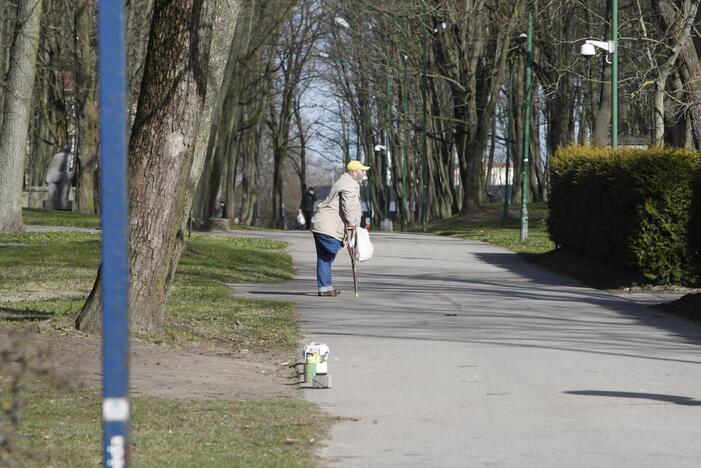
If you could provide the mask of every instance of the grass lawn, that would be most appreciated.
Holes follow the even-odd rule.
[[[429,231],[435,234],[482,241],[498,245],[514,252],[540,254],[554,249],[554,244],[549,238],[546,230],[545,219],[547,208],[544,204],[533,204],[529,209],[528,241],[520,241],[520,217],[517,208],[510,209],[507,222],[503,224],[503,207],[495,204],[485,206],[480,214],[466,217],[457,215],[447,219],[434,222],[429,225]]]
[[[213,237],[197,235],[191,238],[178,266],[173,288],[166,307],[163,334],[139,337],[158,343],[165,341],[169,344],[207,346],[213,343],[226,343],[232,353],[243,347],[253,350],[271,349],[275,351],[290,350],[295,346],[299,337],[296,326],[296,314],[290,302],[254,301],[235,297],[227,283],[267,281],[280,281],[292,277],[292,260],[283,250],[285,246],[283,242],[229,237]],[[0,323],[25,328],[70,328],[91,289],[99,263],[100,234],[75,231],[38,233],[0,234],[0,244],[9,245],[0,249]]]
[[[229,467],[312,466],[314,462],[313,444],[327,428],[329,420],[314,405],[298,400],[236,401],[192,401],[170,400],[139,396],[131,398],[132,411],[131,432],[131,467]],[[56,466],[79,467],[98,466],[101,462],[101,421],[95,416],[100,414],[101,398],[99,391],[91,389],[77,389],[57,391],[44,385],[36,385],[24,396],[32,402],[23,414],[21,427],[15,439],[14,461],[18,462],[15,466],[36,467]]]
[[[99,215],[89,215],[60,210],[50,210],[30,209],[24,208],[22,212],[24,224],[29,225],[67,226],[98,229],[100,228],[100,219]]]
[[[164,333],[138,339],[225,354],[241,350],[292,353],[298,343],[297,315],[291,303],[241,299],[234,295],[227,283],[242,282],[275,282],[291,278],[293,273],[291,258],[284,251],[286,243],[266,240],[195,235],[191,238],[178,266],[172,291],[166,307]],[[317,407],[302,401],[287,399],[252,401],[179,401],[134,395],[132,399],[132,465],[145,467],[160,466],[314,466],[311,440],[320,436],[329,420]],[[0,234],[0,327],[46,331],[69,328],[91,289],[99,263],[100,235],[91,232],[66,231]],[[14,455],[21,457],[16,466],[96,466],[101,460],[100,396],[98,390],[87,388],[62,389],[43,377],[25,386],[20,396],[29,403],[21,416]],[[96,228],[95,217],[75,217],[73,213],[24,210],[33,224],[69,226],[75,219],[80,226]],[[5,429],[10,380],[0,362],[0,433]],[[0,466],[4,462],[2,441],[0,436]]]

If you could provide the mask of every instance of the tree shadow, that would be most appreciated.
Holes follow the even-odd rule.
[[[596,289],[618,289],[646,283],[646,281],[641,275],[634,272],[612,267],[599,260],[588,258],[578,254],[560,249],[542,253],[519,253],[518,256],[533,264],[537,265],[552,272],[565,275]]]
[[[605,291],[596,290],[592,291],[586,290],[572,297],[561,297],[556,300],[563,302],[570,301],[585,302],[601,306],[633,319],[644,325],[667,330],[691,343],[697,344],[701,343],[701,329],[696,326],[658,309],[640,305],[617,297]],[[575,286],[582,286],[581,282],[552,272],[537,265],[524,262],[516,255],[496,253],[477,253],[477,257],[486,262],[500,267],[527,278],[530,282],[557,287]],[[530,295],[530,291],[523,290],[524,295]]]
[[[644,399],[672,403],[679,405],[690,406],[701,406],[701,400],[697,400],[690,397],[673,395],[660,394],[636,392],[610,391],[593,390],[578,390],[574,391],[565,391],[564,394],[591,396],[629,398]]]
[[[31,309],[17,309],[5,307],[0,307],[0,320],[3,320],[11,322],[31,322],[49,320],[54,314],[50,312],[42,311]]]

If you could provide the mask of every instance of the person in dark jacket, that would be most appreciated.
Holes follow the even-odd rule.
[[[311,219],[313,215],[317,198],[315,194],[314,187],[309,186],[303,195],[300,206],[300,211],[303,213],[305,221],[304,229],[309,230],[311,226]]]

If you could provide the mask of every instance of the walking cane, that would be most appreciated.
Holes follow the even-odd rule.
[[[354,249],[351,245],[354,239],[355,233],[353,233],[353,236],[349,236],[348,245],[347,243],[347,248],[351,261],[353,281],[354,285],[355,297],[358,298],[358,288],[356,272],[355,265],[355,260]]]

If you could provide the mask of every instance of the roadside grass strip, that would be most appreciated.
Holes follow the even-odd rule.
[[[263,467],[275,466],[296,467],[315,465],[313,450],[325,431],[330,419],[321,413],[315,405],[299,400],[221,401],[186,401],[137,396],[131,398],[132,411],[130,463],[136,467]],[[16,449],[13,453],[17,466],[34,467],[58,466],[83,467],[98,466],[101,462],[101,422],[95,415],[100,414],[101,400],[99,391],[87,389],[49,389],[47,385],[38,384],[24,394],[29,403],[23,413],[20,430],[15,436]]]
[[[518,208],[510,208],[506,225],[502,221],[502,207],[494,204],[485,206],[479,215],[471,217],[457,215],[447,219],[434,222],[429,225],[429,230],[434,234],[481,241],[497,245],[517,253],[524,253],[539,254],[553,250],[555,245],[549,238],[544,220],[547,213],[546,205],[542,204],[534,204],[529,215],[528,238],[525,242],[520,239],[520,230],[521,222],[519,216]]]
[[[166,306],[163,335],[137,335],[151,342],[223,348],[222,353],[232,353],[239,349],[285,351],[292,350],[299,337],[295,323],[297,316],[291,303],[249,300],[235,297],[228,284],[238,282],[278,282],[292,277],[292,260],[283,250],[285,243],[274,241],[228,237],[192,236],[177,268],[174,286]],[[0,234],[0,294],[0,323],[32,330],[44,327],[63,329],[70,327],[92,288],[99,263],[100,234],[73,231],[61,232]]]
[[[287,245],[277,241],[227,237],[218,238],[202,236],[194,236],[191,241],[177,268],[174,287],[166,307],[165,339],[175,344],[196,343],[218,343],[217,347],[232,350],[247,349],[259,351],[279,350],[290,351],[295,347],[300,336],[296,326],[297,315],[292,304],[288,302],[253,300],[236,298],[228,284],[242,282],[277,282],[292,278],[292,262],[290,257],[281,250]]]

